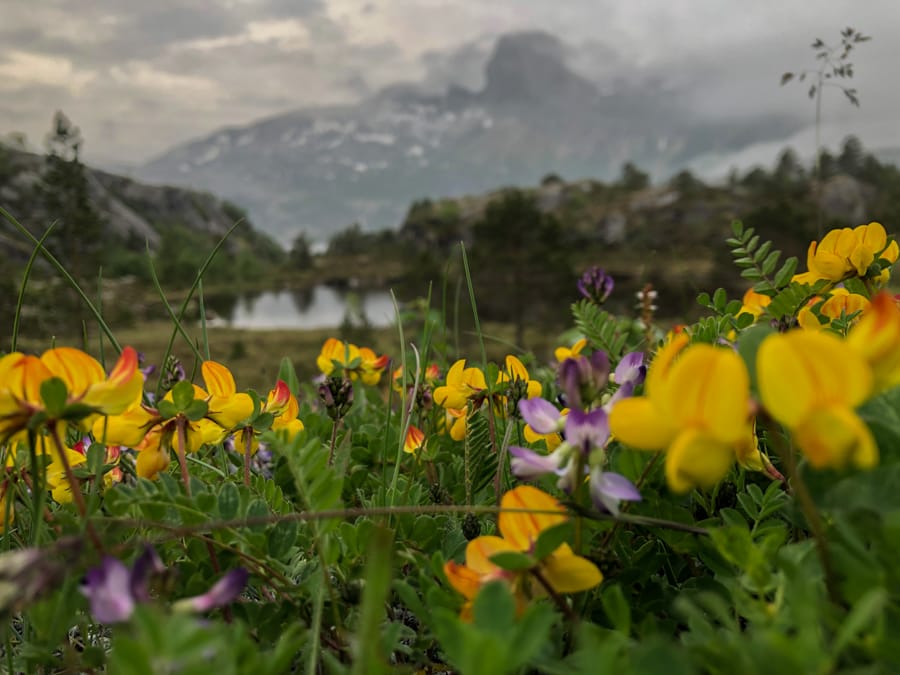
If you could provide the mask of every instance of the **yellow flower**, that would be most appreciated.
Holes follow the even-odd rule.
[[[371,349],[366,347],[360,348],[351,343],[345,343],[334,338],[328,338],[324,344],[316,362],[318,367],[323,374],[327,376],[331,375],[335,369],[335,362],[352,379],[360,379],[365,385],[377,385],[384,370],[388,366],[389,358],[385,355],[378,357]]]
[[[56,502],[61,504],[72,502],[73,498],[70,484],[58,452],[54,447],[50,449],[51,462],[47,467],[46,478],[47,486],[51,491],[51,495]],[[74,448],[64,448],[70,467],[74,468],[87,462],[85,451],[86,442],[82,440],[75,444]],[[117,466],[103,475],[103,486],[108,489],[113,483],[122,481],[122,471]],[[117,446],[106,446],[106,464],[118,464],[121,449]]]
[[[523,430],[523,434],[526,441],[530,444],[534,444],[540,441],[544,441],[548,452],[552,452],[561,444],[562,440],[560,433],[554,432],[547,434],[540,434],[534,431],[530,425],[526,424]],[[563,408],[560,412],[560,416],[567,416],[569,412],[570,408]]]
[[[139,476],[153,479],[169,465],[170,452],[178,441],[176,437],[177,428],[180,418],[185,430],[185,453],[195,452],[205,445],[214,445],[223,441],[229,431],[207,417],[194,420],[183,419],[181,414],[165,419],[156,409],[149,409],[139,405],[132,408],[119,415],[97,420],[93,427],[94,437],[109,445],[118,445],[133,448],[138,451],[136,469]],[[198,385],[191,385],[194,401],[208,401],[212,397]],[[169,390],[162,400],[168,403],[174,403],[173,391]]]
[[[0,533],[4,533],[9,526],[13,524],[15,518],[14,503],[9,501],[11,497],[9,493],[12,487],[12,483],[9,479],[0,483]]]
[[[821,279],[825,279],[836,283],[851,276],[865,277],[871,264],[881,256],[892,262],[896,261],[898,249],[893,241],[889,247],[885,228],[879,223],[873,222],[853,228],[844,228],[832,230],[820,242],[812,241],[809,247],[807,257],[808,272],[794,277],[795,281],[812,284]]]
[[[525,389],[525,398],[530,398],[539,397],[542,393],[542,385],[538,381],[530,379],[529,373],[520,359],[513,355],[507,355],[505,358],[505,368],[499,372],[497,380],[498,384],[508,382],[514,385],[518,382],[524,383]]]
[[[878,450],[870,431],[854,411],[871,394],[873,381],[872,373],[864,358],[838,337],[826,332],[802,330],[768,336],[761,344],[757,356],[757,372],[762,403],[771,416],[791,431],[795,443],[808,458],[812,466],[841,468],[850,462],[860,467],[872,467],[878,462]]]
[[[469,542],[466,549],[464,566],[449,560],[445,565],[444,572],[451,585],[467,599],[461,614],[464,619],[471,619],[471,606],[482,585],[494,580],[503,580],[509,584],[521,610],[529,597],[544,592],[531,571],[539,573],[542,579],[557,593],[574,593],[592,588],[602,581],[602,574],[592,562],[574,553],[568,544],[564,543],[536,563],[533,569],[514,572],[500,568],[489,559],[498,553],[506,552],[533,553],[535,544],[541,532],[567,521],[566,511],[555,498],[532,486],[523,485],[506,492],[501,500],[501,512],[498,518],[498,528],[502,536],[481,536]],[[524,512],[528,508],[535,512]]]
[[[735,452],[748,430],[749,392],[749,377],[743,362],[732,350],[701,344],[688,347],[689,336],[679,334],[658,352],[648,371],[644,396],[624,399],[614,406],[610,415],[610,428],[613,436],[627,445],[644,450],[666,450],[666,476],[670,488],[677,492],[685,492],[696,486],[712,485],[724,477],[735,458]]]
[[[215,361],[204,361],[201,366],[201,371],[209,396],[207,400],[208,408],[207,416],[226,430],[232,430],[249,417],[253,412],[254,407],[252,398],[248,394],[237,391],[233,375],[227,367]]]
[[[765,308],[771,303],[771,296],[758,293],[750,287],[745,293],[742,300],[742,306],[738,314],[745,313],[751,314],[756,320],[765,312]]]
[[[571,348],[563,346],[557,347],[554,352],[554,355],[557,362],[561,363],[568,358],[571,358],[580,354],[586,345],[587,341],[586,338],[581,338],[573,344]]]
[[[404,452],[411,454],[415,454],[420,448],[424,446],[425,437],[423,432],[414,425],[410,425],[408,429],[404,443]]]
[[[871,309],[863,315],[857,324],[851,330],[845,342],[851,349],[864,358],[871,368],[874,375],[874,386],[877,393],[900,384],[900,311],[895,298],[886,292],[881,292],[875,296],[871,304]]]
[[[434,401],[439,405],[448,409],[465,409],[468,401],[483,396],[487,386],[483,372],[477,368],[465,368],[465,360],[461,359],[455,362],[448,372],[446,378],[446,385],[434,389]]]
[[[23,431],[32,415],[46,410],[47,403],[43,399],[40,386],[56,376],[66,385],[66,407],[79,404],[88,407],[77,422],[80,428],[87,429],[98,415],[113,415],[121,413],[139,402],[143,389],[143,376],[138,368],[137,353],[130,347],[125,347],[108,378],[99,362],[84,352],[73,348],[63,347],[46,351],[40,358],[15,352],[0,358],[0,438],[8,439],[15,434]]]
[[[798,312],[797,319],[800,326],[805,329],[812,330],[817,330],[828,327],[833,320],[848,316],[865,311],[871,304],[865,296],[849,292],[846,288],[833,288],[826,299],[819,296],[814,297]],[[819,313],[828,320],[825,324],[821,323],[812,308],[819,304]]]

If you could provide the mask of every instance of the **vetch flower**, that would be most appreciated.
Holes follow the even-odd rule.
[[[723,477],[735,459],[735,449],[747,427],[749,406],[749,377],[743,362],[734,351],[703,344],[688,347],[689,337],[681,333],[659,350],[647,373],[644,395],[619,401],[610,412],[610,426],[613,436],[630,447],[645,450],[666,451],[666,478],[672,491],[685,492],[696,486],[712,485]]]
[[[826,332],[800,330],[768,336],[760,345],[757,356],[757,370],[762,403],[771,416],[791,431],[793,440],[815,468],[842,468],[851,463],[862,468],[873,467],[878,461],[878,450],[870,430],[854,411],[872,393],[873,375],[864,358],[840,338]]]
[[[124,622],[130,619],[137,604],[150,601],[149,584],[151,576],[165,573],[165,567],[153,547],[147,546],[130,570],[124,563],[111,556],[105,556],[99,567],[93,568],[87,572],[81,591],[89,600],[92,615],[96,621],[107,624]],[[228,572],[204,594],[176,601],[173,605],[173,611],[204,612],[227,605],[236,599],[245,586],[249,576],[246,570],[237,568]]]
[[[603,304],[608,298],[614,287],[614,281],[612,276],[607,274],[603,269],[597,266],[593,266],[583,274],[577,283],[578,290],[583,297],[597,304]]]

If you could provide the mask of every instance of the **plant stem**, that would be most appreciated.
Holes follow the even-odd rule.
[[[830,558],[824,524],[820,514],[801,474],[798,470],[792,448],[781,442],[773,443],[783,462],[787,478],[800,507],[809,526],[816,545],[816,549],[823,569],[825,584],[830,600],[834,603],[839,605],[843,602],[838,588],[836,575],[832,566]]]
[[[191,494],[190,480],[186,458],[186,429],[187,419],[180,413],[176,419],[176,432],[177,436],[176,443],[176,449],[180,465],[182,480],[185,487],[185,493],[190,498]]]
[[[253,434],[252,428],[248,427],[243,430],[245,437],[244,460],[243,464],[244,478],[244,485],[248,487],[250,486],[251,463],[251,450]]]
[[[57,428],[55,422],[50,422],[48,427],[66,476],[75,505],[83,521],[86,531],[94,546],[101,555],[105,552],[101,541],[88,516],[86,504],[77,479],[73,471]]]
[[[549,582],[536,566],[529,571],[540,584],[562,612],[569,623],[573,625],[577,623],[579,619],[565,601],[555,590]]]
[[[335,448],[336,448],[337,435],[340,423],[342,418],[339,418],[334,420],[332,432],[330,442],[330,447],[328,459],[328,466],[332,466],[333,464]]]

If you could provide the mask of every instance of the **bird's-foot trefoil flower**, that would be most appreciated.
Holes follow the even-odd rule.
[[[690,337],[681,333],[659,350],[647,373],[644,395],[619,401],[610,412],[610,425],[613,436],[628,446],[645,450],[666,451],[666,476],[670,488],[677,492],[685,492],[696,486],[711,486],[723,477],[734,462],[736,446],[747,429],[749,413],[749,377],[743,361],[733,350],[700,344],[688,347]]]
[[[466,598],[461,615],[463,619],[470,620],[472,603],[483,585],[498,580],[508,584],[521,611],[531,598],[544,594],[549,590],[555,593],[574,593],[592,588],[602,581],[602,574],[592,562],[574,553],[568,544],[562,543],[550,552],[543,552],[535,549],[541,534],[551,528],[566,522],[565,509],[551,496],[533,486],[519,486],[505,493],[501,500],[501,512],[498,518],[498,529],[501,536],[480,536],[470,541],[466,548],[464,566],[449,560],[444,567],[445,575],[452,586]],[[505,569],[491,559],[499,553],[517,553],[532,557],[530,566],[514,570]]]
[[[864,358],[841,339],[827,332],[796,330],[781,334],[774,334],[766,338],[759,347],[756,364],[762,403],[769,414],[790,431],[794,442],[815,468],[842,468],[851,463],[862,468],[869,468],[878,463],[878,449],[870,430],[853,410],[868,399],[873,389],[873,375]]]

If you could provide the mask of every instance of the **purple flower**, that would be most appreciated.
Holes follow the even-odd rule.
[[[81,590],[90,602],[91,613],[97,622],[107,624],[127,621],[132,615],[137,604],[150,601],[149,586],[150,576],[165,572],[165,567],[153,547],[147,546],[130,570],[124,563],[110,556],[105,556],[98,567],[90,569],[86,574]],[[248,577],[247,571],[239,567],[229,572],[204,594],[176,602],[175,607],[182,606],[192,611],[203,612],[216,607],[220,607],[234,600],[244,587]]]
[[[595,467],[591,470],[590,479],[590,490],[593,502],[598,509],[603,509],[617,516],[619,512],[619,502],[623,500],[628,501],[641,501],[641,496],[635,485],[627,478],[617,473],[602,471],[599,467]]]
[[[582,355],[566,359],[560,366],[559,373],[559,380],[562,388],[565,393],[569,407],[576,408],[585,408],[607,387],[610,370],[609,359],[605,352],[598,351],[593,353],[589,359]]]
[[[622,357],[615,370],[614,377],[615,383],[621,386],[629,382],[635,386],[640,384],[644,381],[647,369],[644,363],[644,356],[643,352],[631,352]]]
[[[222,607],[234,601],[243,590],[249,577],[249,573],[244,568],[237,568],[229,571],[204,594],[180,600],[172,608],[176,610],[183,608],[198,612],[206,612],[212,609]]]
[[[560,462],[564,455],[558,449],[550,454],[542,454],[526,448],[510,445],[509,450],[511,457],[511,472],[519,479],[530,480],[552,472],[561,475]]]
[[[601,448],[605,446],[610,436],[607,414],[602,408],[587,412],[572,408],[567,416],[565,428],[565,439],[567,444],[578,449],[587,457],[593,448]]]
[[[87,572],[81,591],[89,600],[92,614],[97,621],[103,623],[115,623],[128,620],[133,612],[136,602],[132,589],[132,574],[122,562],[110,556],[105,556],[99,566]]]
[[[577,284],[578,289],[582,296],[598,304],[602,304],[607,300],[613,289],[614,283],[612,276],[608,275],[603,269],[597,266],[594,266],[585,272]]]
[[[551,403],[543,399],[537,397],[529,399],[523,399],[519,401],[518,407],[524,421],[538,434],[544,435],[556,432],[560,430],[559,421],[561,417],[560,411]]]

